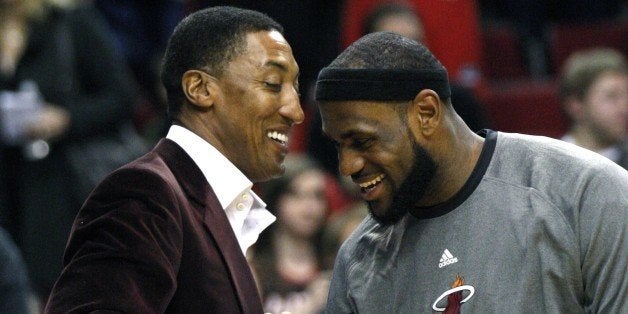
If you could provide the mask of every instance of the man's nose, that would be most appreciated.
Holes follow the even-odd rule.
[[[339,155],[338,153],[339,163],[339,172],[344,176],[350,176],[360,171],[364,166],[364,158],[358,153],[348,149],[339,149]]]
[[[304,118],[304,113],[302,108],[300,102],[299,96],[295,89],[291,92],[286,94],[285,98],[279,111],[281,115],[291,120],[295,124],[299,124],[303,122],[305,117]]]

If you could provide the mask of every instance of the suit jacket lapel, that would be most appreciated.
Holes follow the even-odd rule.
[[[262,313],[261,299],[258,293],[256,285],[248,263],[244,255],[231,228],[227,217],[218,200],[210,187],[207,196],[207,209],[205,213],[204,222],[214,237],[225,259],[238,294],[242,307],[243,313]]]
[[[193,200],[199,204],[199,208],[203,213],[203,223],[217,243],[217,247],[223,257],[229,271],[230,276],[235,288],[243,313],[262,313],[263,311],[259,294],[249,266],[243,254],[226,215],[213,190],[196,164],[175,142],[163,138],[156,147],[157,153],[163,156],[166,161],[183,188]]]

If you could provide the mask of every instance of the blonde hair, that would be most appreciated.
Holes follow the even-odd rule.
[[[582,100],[591,86],[598,78],[602,74],[609,72],[628,74],[625,58],[621,52],[610,48],[595,48],[584,50],[573,53],[566,61],[562,72],[559,93],[562,98],[575,97]]]

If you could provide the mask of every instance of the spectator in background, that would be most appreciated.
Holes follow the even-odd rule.
[[[626,17],[628,7],[625,0],[597,0],[593,1],[571,0],[552,1],[544,0],[477,0],[484,20],[504,20],[512,24],[515,28],[530,75],[535,78],[541,78],[552,77],[556,75],[550,65],[557,60],[551,60],[549,37],[551,23],[566,24],[574,24],[618,20]]]
[[[382,31],[388,31],[393,32],[414,40],[420,43],[423,43],[425,36],[424,28],[420,18],[412,7],[402,2],[384,2],[375,7],[365,18],[363,22],[363,34]],[[491,127],[484,105],[477,100],[472,91],[458,84],[451,84],[452,102],[456,111],[470,128],[475,132]],[[308,148],[310,153],[320,159],[327,169],[333,173],[337,173],[337,160],[334,146],[322,135],[320,128],[320,116],[317,114],[314,119],[310,133],[311,134]]]
[[[564,65],[560,82],[560,95],[564,110],[570,120],[570,126],[568,132],[563,136],[563,140],[583,147],[601,154],[628,169],[628,70],[625,57],[618,51],[606,48],[597,48],[576,52],[571,55]]]
[[[278,314],[283,312],[298,313],[319,313],[324,307],[328,290],[329,269],[324,266],[325,257],[323,253],[322,234],[329,211],[329,203],[325,196],[326,173],[314,160],[304,155],[292,155],[287,158],[285,163],[286,171],[283,177],[265,183],[263,189],[268,208],[276,215],[277,221],[266,231],[261,236],[250,259],[254,269],[263,299],[265,311]]]
[[[20,1],[0,1],[0,90],[2,94],[0,124],[2,130],[0,186],[4,188],[0,191],[2,224],[11,233],[22,253],[36,292],[44,301],[61,269],[63,252],[74,217],[92,185],[84,179],[102,165],[86,163],[83,167],[71,160],[86,161],[74,148],[86,145],[98,145],[102,139],[117,139],[119,127],[130,124],[135,90],[123,61],[114,54],[111,37],[102,19],[89,4],[75,5],[70,1],[24,0]],[[114,155],[115,151],[107,151],[107,155],[100,154],[104,158]]]
[[[159,80],[159,64],[167,43],[168,39],[176,25],[185,15],[185,1],[175,0],[115,0],[97,0],[93,3],[105,19],[114,36],[116,49],[120,55],[124,56],[133,74],[134,79],[138,84],[141,97],[134,116],[137,124],[144,136],[152,142],[161,138],[165,133],[169,125],[166,116],[166,102],[164,93]]]
[[[21,254],[8,233],[2,228],[0,228],[0,313],[23,314],[29,313],[29,308],[30,300],[32,300],[30,286],[26,268],[23,260]]]
[[[420,18],[411,6],[400,3],[386,3],[375,7],[371,13],[365,18],[363,34],[386,31],[394,32],[423,44],[425,37],[424,28]],[[452,102],[456,111],[469,127],[472,131],[477,132],[491,127],[483,105],[478,101],[470,90],[458,84],[451,84]]]
[[[425,32],[423,24],[419,17],[411,6],[402,2],[384,2],[375,6],[365,18],[363,24],[362,33],[363,35],[374,32],[383,31],[388,31],[393,32],[414,40],[422,44],[425,39]]]

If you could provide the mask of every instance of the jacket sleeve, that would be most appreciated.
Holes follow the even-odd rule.
[[[181,259],[183,240],[180,216],[177,211],[178,203],[172,188],[162,178],[151,172],[125,168],[106,179],[88,199],[76,218],[64,257],[64,268],[54,287],[45,310],[46,313],[88,312],[93,311],[117,311],[129,313],[156,313],[165,311],[177,288],[177,275]]]

